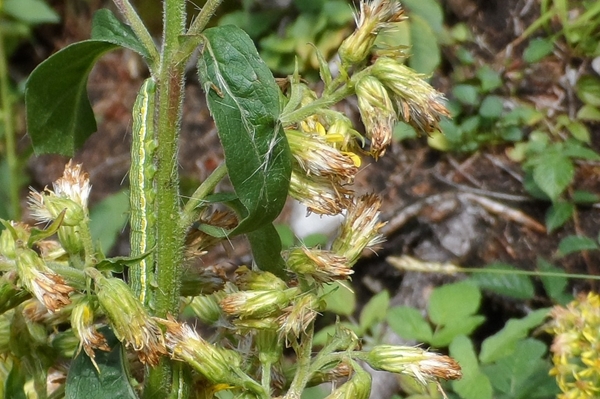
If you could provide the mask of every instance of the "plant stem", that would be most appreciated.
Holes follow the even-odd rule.
[[[312,344],[314,333],[314,323],[311,323],[309,327],[306,330],[306,335],[303,336],[300,343],[296,349],[296,353],[297,357],[296,361],[297,369],[293,380],[287,393],[284,397],[284,399],[299,399],[302,394],[311,375],[310,371],[311,365]]]
[[[185,63],[174,63],[174,57],[179,50],[179,37],[184,33],[185,21],[185,0],[166,0],[163,2],[164,12],[163,43],[158,76],[154,76],[157,82],[156,121],[156,129],[158,136],[156,184],[157,188],[156,206],[157,212],[156,283],[159,288],[154,293],[155,315],[164,318],[168,315],[177,316],[181,281],[182,250],[184,242],[184,233],[180,226],[179,189],[179,180],[177,170],[177,150],[181,121]],[[173,371],[171,362],[164,357],[157,367],[150,368],[144,392],[144,398],[166,398],[170,396],[173,384]]]
[[[223,0],[208,0],[188,30],[185,36],[185,40],[182,45],[179,57],[187,58],[188,55],[193,52],[200,43],[200,38],[199,36],[204,29],[217,8]],[[184,61],[177,59],[178,63]]]
[[[149,32],[141,19],[129,1],[130,0],[113,0],[113,1],[144,47],[147,51],[150,57],[147,61],[149,68],[153,75],[157,72],[158,65],[160,56],[153,40]],[[169,1],[165,0],[165,3]]]
[[[6,141],[6,156],[9,172],[9,187],[8,185],[10,217],[15,220],[20,220],[21,216],[21,211],[19,195],[18,168],[14,131],[12,120],[12,104],[9,91],[9,87],[7,63],[5,48],[4,35],[0,30],[0,87],[2,107],[2,119],[4,123],[4,134]]]
[[[196,190],[186,204],[183,210],[181,218],[181,227],[184,229],[188,228],[190,224],[194,222],[198,213],[196,210],[202,203],[209,194],[213,192],[216,186],[227,174],[226,163],[221,163]]]

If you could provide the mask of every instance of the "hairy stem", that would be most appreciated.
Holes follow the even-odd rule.
[[[21,219],[21,212],[19,196],[19,187],[18,178],[19,174],[14,133],[14,127],[12,121],[12,104],[9,85],[4,36],[0,30],[0,92],[2,107],[2,116],[6,146],[6,155],[9,172],[9,185],[8,189],[9,195],[9,201],[10,217],[15,220]]]
[[[208,195],[212,193],[216,186],[227,174],[227,169],[225,163],[221,163],[211,174],[196,190],[186,204],[181,217],[181,227],[184,229],[188,228],[190,224],[194,222],[198,215],[197,209],[202,203]]]
[[[160,55],[152,38],[145,25],[129,1],[130,0],[113,0],[114,3],[128,23],[150,56],[151,57],[147,60],[150,71],[154,74],[157,69]]]

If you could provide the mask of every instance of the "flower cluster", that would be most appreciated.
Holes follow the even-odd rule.
[[[553,308],[551,315],[550,332],[555,336],[551,349],[553,354],[552,358],[554,366],[549,374],[555,376],[562,393],[556,396],[560,399],[594,398],[600,396],[600,356],[598,350],[598,345],[600,341],[600,295],[590,292],[587,296],[582,295],[565,307],[559,306]]]

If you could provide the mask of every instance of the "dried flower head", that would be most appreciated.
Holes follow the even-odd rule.
[[[364,360],[375,369],[382,370],[394,373],[406,374],[411,376],[424,385],[429,381],[440,378],[448,380],[460,379],[462,376],[461,369],[457,362],[449,356],[441,355],[431,352],[429,352],[417,347],[412,347],[388,345],[377,345],[370,350]]]
[[[219,304],[225,313],[243,318],[258,318],[270,316],[280,312],[289,302],[292,298],[300,293],[300,288],[289,288],[285,290],[275,289],[255,291],[241,291],[232,293],[226,296]]]
[[[551,311],[552,320],[550,324],[550,330],[555,336],[551,349],[554,366],[550,372],[551,375],[555,376],[562,393],[556,397],[560,399],[591,398],[600,397],[600,356],[598,350],[598,344],[600,340],[600,295],[590,292],[587,296],[581,295],[565,307],[557,306]]]
[[[106,338],[100,333],[98,332],[94,323],[94,310],[87,298],[83,298],[77,302],[73,308],[71,315],[71,323],[74,335],[79,339],[79,343],[78,354],[82,348],[89,357],[98,371],[98,367],[95,361],[95,354],[94,349],[98,349],[104,351],[110,351]]]
[[[281,326],[279,331],[281,336],[287,338],[291,336],[297,339],[306,332],[311,324],[316,318],[318,311],[322,310],[323,307],[318,297],[310,293],[306,293],[299,297],[292,302],[292,304],[284,309],[282,315],[277,319]]]
[[[371,145],[370,152],[375,159],[384,155],[386,149],[392,140],[392,131],[397,119],[393,103],[384,85],[376,78],[372,76],[364,76],[356,85],[356,93],[358,100],[358,105],[361,117],[366,129],[366,135],[370,139]]]
[[[50,312],[54,312],[69,304],[70,304],[69,294],[74,291],[74,288],[68,286],[62,277],[58,275],[49,268],[41,257],[34,251],[28,248],[23,247],[17,243],[16,256],[16,263],[20,281],[22,286],[35,296]]]
[[[354,372],[349,380],[326,397],[326,399],[365,399],[369,398],[371,391],[371,375],[355,362],[351,359],[344,360],[349,363]]]
[[[357,198],[348,209],[347,214],[338,236],[334,241],[332,245],[332,251],[337,254],[345,257],[348,261],[349,267],[353,266],[358,260],[362,252],[366,248],[374,248],[385,240],[379,231],[385,224],[384,222],[379,222],[379,210],[381,206],[381,200],[375,195],[370,194]]]
[[[339,280],[347,280],[354,272],[349,266],[346,258],[330,251],[317,249],[311,249],[304,247],[291,249],[287,255],[286,265],[292,271],[310,280],[311,279],[320,283],[327,283]]]
[[[292,171],[289,191],[289,195],[297,200],[307,206],[309,212],[314,212],[320,214],[336,215],[340,213],[349,206],[354,191],[330,179],[315,176],[309,177],[303,174]]]
[[[365,60],[370,54],[378,34],[383,30],[395,29],[395,24],[406,19],[399,1],[381,0],[368,1],[364,0],[360,4],[360,11],[354,15],[357,27],[355,31],[346,39],[342,43],[339,50],[339,54],[343,63],[350,64],[356,64]]]
[[[162,333],[156,321],[150,316],[125,282],[116,278],[106,278],[94,269],[88,271],[96,284],[96,291],[99,304],[109,320],[116,337],[135,350],[141,362],[153,366],[158,364],[161,355],[167,354]]]
[[[47,188],[41,193],[31,188],[29,199],[29,203],[33,216],[40,222],[46,222],[56,220],[64,210],[63,226],[76,226],[84,220],[87,216],[88,208],[88,199],[91,188],[87,174],[81,171],[82,165],[78,164],[74,166],[70,160],[66,166],[62,177],[56,180],[53,184],[53,191]]]
[[[342,182],[352,182],[358,170],[352,158],[348,154],[343,152],[328,144],[325,135],[313,134],[308,134],[297,130],[287,129],[286,134],[292,154],[300,170],[308,176],[313,176],[328,177],[334,180]]]
[[[449,117],[450,113],[445,106],[445,97],[424,80],[425,76],[417,73],[394,59],[386,57],[381,57],[376,60],[372,68],[372,74],[393,93],[392,99],[396,104],[399,116],[406,122],[412,125],[417,131],[427,134],[439,128],[439,122],[442,117]]]
[[[211,383],[216,384],[224,389],[235,387],[240,387],[254,393],[264,393],[262,387],[243,372],[240,367],[242,360],[241,356],[236,352],[218,347],[207,342],[186,324],[176,322],[173,318],[161,321],[167,328],[165,339],[168,350],[173,359],[186,362]]]

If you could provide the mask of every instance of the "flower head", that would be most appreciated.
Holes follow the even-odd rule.
[[[371,146],[370,151],[376,159],[384,154],[387,146],[391,143],[393,126],[396,122],[396,112],[387,90],[383,84],[376,78],[372,76],[367,76],[358,81],[356,88],[356,93],[358,100],[358,105],[362,120],[365,126],[367,136],[371,142]]]
[[[280,335],[284,337],[292,336],[297,339],[301,336],[300,335],[306,332],[310,325],[315,319],[319,310],[322,310],[322,304],[318,297],[312,294],[307,293],[294,300],[291,305],[285,308],[278,320],[281,325],[280,331]]]
[[[346,258],[330,251],[317,249],[311,249],[304,247],[291,249],[288,253],[286,264],[290,270],[306,278],[322,283],[327,283],[339,280],[347,280],[354,272],[349,266]]]
[[[332,251],[337,254],[345,257],[348,261],[349,267],[353,266],[358,260],[362,252],[366,248],[372,248],[383,242],[384,238],[380,235],[379,230],[386,224],[379,221],[379,210],[381,205],[381,201],[376,195],[365,195],[355,200],[349,208],[344,222],[341,227],[341,231],[332,244]]]
[[[369,55],[372,49],[378,34],[383,30],[393,29],[396,23],[400,22],[406,19],[403,9],[398,1],[382,0],[376,0],[370,1],[362,0],[360,4],[360,9],[358,13],[355,13],[356,30],[346,39],[342,43],[340,47],[339,52],[342,62],[349,64],[356,64],[365,60]]]
[[[82,298],[73,308],[71,315],[71,324],[73,328],[73,332],[80,342],[78,352],[80,352],[82,348],[92,361],[97,370],[98,367],[95,361],[95,354],[94,349],[98,349],[104,351],[110,351],[110,347],[109,347],[105,337],[97,331],[94,322],[94,310],[90,303],[86,298]]]
[[[424,76],[407,67],[396,60],[388,57],[381,57],[376,60],[372,69],[372,75],[393,93],[392,98],[395,101],[399,116],[406,122],[412,125],[417,131],[427,134],[439,128],[439,122],[442,117],[449,117],[450,113],[444,105],[445,97],[424,80]]]
[[[345,360],[350,364],[354,372],[349,380],[330,394],[326,399],[365,399],[369,398],[371,391],[371,375],[367,372],[354,361],[350,359]]]
[[[352,190],[330,179],[315,176],[309,177],[303,174],[292,171],[290,183],[289,194],[294,198],[307,206],[309,212],[314,212],[320,214],[336,215],[346,209],[351,202]]]
[[[75,289],[67,285],[63,278],[51,270],[37,253],[31,249],[18,245],[16,252],[16,263],[19,276],[22,285],[40,301],[50,312],[54,312],[71,303],[68,295]]]
[[[166,354],[162,333],[156,321],[150,316],[125,282],[116,278],[106,278],[94,269],[89,271],[96,285],[96,291],[99,304],[109,320],[116,337],[136,351],[141,362],[150,365],[157,365],[161,355]]]
[[[598,353],[598,347],[600,340],[600,295],[590,292],[587,296],[582,295],[565,307],[557,306],[551,312],[552,321],[549,325],[550,332],[555,335],[551,350],[553,354],[552,359],[554,366],[549,373],[556,377],[559,387],[563,393],[558,395],[559,399],[584,398],[598,397],[600,393],[600,357]]]
[[[450,357],[426,351],[417,347],[412,347],[388,345],[378,345],[372,348],[365,359],[373,368],[394,373],[406,374],[411,376],[424,385],[426,385],[428,380],[434,380],[440,378],[448,380],[460,379],[462,375],[460,367],[456,361]]]

